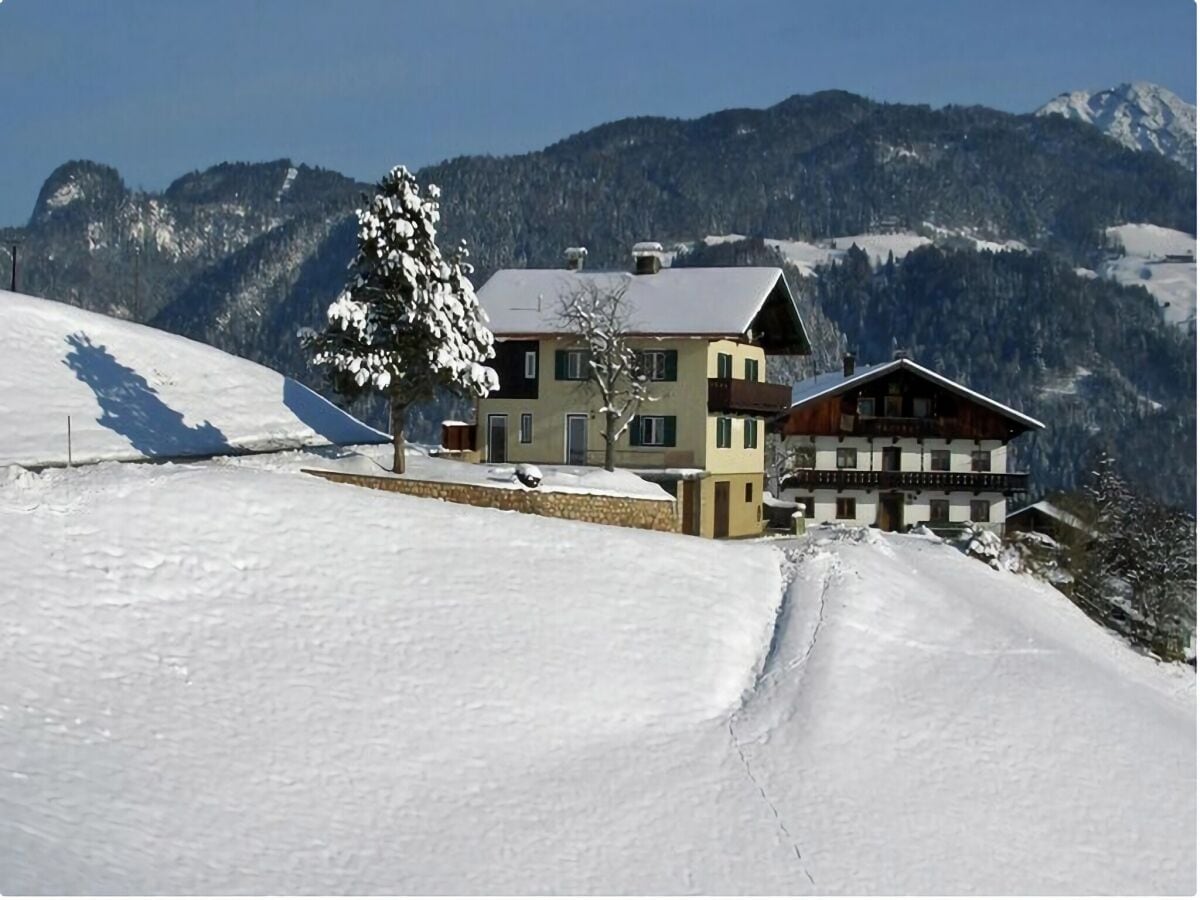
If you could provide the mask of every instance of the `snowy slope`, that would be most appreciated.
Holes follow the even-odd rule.
[[[1061,94],[1039,109],[1036,115],[1060,115],[1091,124],[1130,149],[1158,152],[1195,171],[1196,167],[1196,108],[1165,88],[1146,82],[1136,82],[1097,92],[1077,91]]]
[[[785,572],[795,576],[779,617],[782,555],[764,544],[727,543],[551,520],[333,485],[292,472],[303,453],[176,466],[114,465],[15,476],[0,484],[0,566],[0,861],[0,893],[498,893],[1189,892],[1195,889],[1195,678],[1190,669],[1155,665],[1093,625],[1060,595],[1022,576],[995,572],[925,539],[806,540]]]
[[[803,276],[813,276],[817,267],[842,261],[852,246],[856,246],[866,253],[872,265],[879,266],[885,263],[889,254],[897,261],[919,247],[936,243],[930,237],[912,232],[871,232],[824,239],[816,243],[799,240],[764,238],[764,244],[778,251],[784,259],[794,264]],[[980,251],[996,252],[1025,251],[1029,247],[1016,240],[995,241],[982,238],[959,229],[955,230],[943,228],[927,222],[923,226],[937,237],[937,242],[964,244]],[[747,235],[737,234],[707,235],[703,241],[708,246],[745,240]],[[686,252],[688,245],[680,245],[681,252]]]
[[[75,462],[196,455],[332,443],[363,443],[386,439],[303,386],[262,366],[181,337],[48,300],[0,291],[0,464],[57,465],[68,461],[67,416],[71,417],[72,455]]]
[[[1105,263],[1102,274],[1122,284],[1140,286],[1148,290],[1158,303],[1167,322],[1187,327],[1196,321],[1197,272],[1195,260],[1196,238],[1190,234],[1150,224],[1125,224],[1105,229],[1108,243],[1121,252],[1120,256]],[[1169,262],[1164,259],[1169,255],[1191,255],[1191,262]]]

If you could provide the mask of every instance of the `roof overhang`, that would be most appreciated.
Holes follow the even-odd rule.
[[[949,379],[906,358],[901,358],[885,364],[873,366],[860,373],[833,382],[827,387],[801,399],[792,404],[791,409],[799,409],[828,396],[839,395],[849,389],[872,381],[889,373],[901,370],[910,371],[960,396],[977,403],[1008,419],[1018,425],[1022,431],[1045,428],[1044,423]]]

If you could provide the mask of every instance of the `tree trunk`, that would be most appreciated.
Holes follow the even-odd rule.
[[[406,399],[402,397],[400,392],[393,390],[390,394],[390,414],[394,453],[393,464],[393,472],[402,475],[405,471],[405,447],[404,430],[408,403]]]
[[[605,447],[604,468],[608,471],[614,471],[615,461],[615,450],[617,423],[617,414],[610,410],[605,413],[606,420],[605,431]]]

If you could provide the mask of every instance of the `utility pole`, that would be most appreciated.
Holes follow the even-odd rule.
[[[140,259],[140,246],[135,246],[134,253],[134,275],[133,298],[133,321],[137,322],[140,321],[140,306],[139,285],[140,273],[139,269]]]

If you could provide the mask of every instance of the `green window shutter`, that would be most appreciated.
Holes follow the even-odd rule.
[[[555,380],[566,380],[567,370],[567,355],[565,350],[555,350]]]
[[[640,421],[641,417],[634,415],[630,421],[629,430],[629,441],[631,447],[641,446],[641,430]]]
[[[677,381],[677,357],[678,355],[676,350],[667,350],[665,353],[665,380],[672,382]]]
[[[664,438],[663,445],[669,447],[674,447],[676,444],[676,416],[664,416]],[[672,355],[675,352],[671,351]]]

